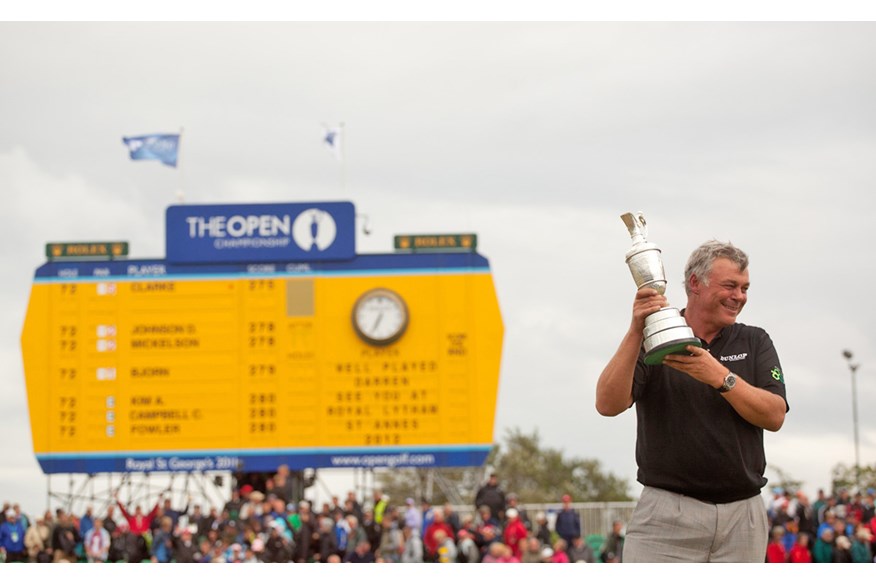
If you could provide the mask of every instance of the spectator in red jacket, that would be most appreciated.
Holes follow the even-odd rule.
[[[800,532],[797,537],[796,541],[790,550],[788,561],[791,563],[812,563],[813,561],[809,547],[810,541],[810,535],[806,532]]]
[[[772,530],[766,552],[766,561],[769,563],[783,563],[787,562],[787,556],[783,541],[785,530],[782,526],[775,526]]]
[[[513,556],[520,560],[523,554],[523,545],[528,535],[528,531],[519,516],[517,509],[513,508],[508,508],[505,513],[507,523],[503,532],[503,540],[505,545],[509,547]]]
[[[425,558],[427,562],[432,562],[437,561],[437,555],[439,543],[434,535],[439,531],[445,532],[452,541],[455,536],[452,526],[445,521],[443,509],[439,508],[435,508],[432,523],[427,527],[423,538],[423,542],[425,550]]]
[[[118,497],[116,497],[117,504],[120,511],[127,521],[129,528],[129,532],[138,535],[142,535],[150,530],[151,523],[157,515],[159,511],[159,505],[157,502],[149,513],[144,515],[141,505],[137,504],[133,514],[129,513],[127,509]]]

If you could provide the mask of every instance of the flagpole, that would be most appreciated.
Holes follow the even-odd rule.
[[[341,177],[342,199],[346,200],[346,166],[345,143],[346,143],[345,126],[344,122],[339,122],[339,131],[341,143],[340,142],[341,150]]]
[[[176,193],[177,199],[179,203],[182,203],[184,198],[184,192],[183,188],[184,184],[184,180],[183,169],[181,161],[181,157],[182,141],[184,128],[182,126],[179,133],[177,153],[178,186]]]

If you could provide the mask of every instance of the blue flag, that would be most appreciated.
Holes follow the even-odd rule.
[[[338,160],[342,160],[343,156],[342,144],[343,134],[343,123],[338,126],[331,128],[325,127],[324,132],[323,141]]]
[[[131,160],[158,160],[164,164],[169,166],[176,167],[177,162],[180,134],[152,134],[133,137],[123,137],[123,143],[128,148]]]

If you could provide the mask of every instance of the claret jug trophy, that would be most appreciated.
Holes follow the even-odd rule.
[[[645,351],[645,363],[651,365],[660,364],[666,355],[678,353],[687,353],[686,347],[690,345],[701,346],[701,341],[695,336],[678,309],[670,307],[665,307],[645,318],[643,347]],[[647,241],[646,221],[642,213],[625,213],[621,217],[629,231],[633,245],[626,255],[626,261],[638,289],[649,286],[664,295],[667,282],[661,256],[661,250],[653,243]]]

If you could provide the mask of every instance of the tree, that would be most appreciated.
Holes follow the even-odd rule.
[[[847,466],[839,462],[832,470],[831,477],[832,492],[836,493],[841,489],[845,489],[851,492],[856,492],[859,486],[863,492],[867,489],[876,487],[876,469],[872,466],[860,466],[860,485],[856,485],[856,474],[854,465]]]
[[[778,477],[778,480],[772,482],[773,486],[774,487],[783,489],[786,493],[797,493],[802,488],[803,482],[794,479],[780,468],[772,465],[769,467],[775,472]]]
[[[565,458],[562,450],[553,448],[542,448],[537,430],[528,436],[519,429],[515,428],[505,432],[505,452],[500,447],[494,448],[487,460],[487,465],[492,466],[500,477],[505,492],[516,492],[521,501],[536,503],[557,502],[567,492],[576,501],[631,501],[628,482],[602,470],[601,463],[596,459]]]
[[[444,468],[439,471],[439,489],[434,486],[435,475],[428,469],[397,469],[379,474],[376,478],[384,492],[399,504],[410,496],[418,500],[424,496],[430,498],[433,504],[458,501],[472,502],[477,490],[492,469],[497,473],[504,491],[517,493],[520,501],[526,503],[555,503],[567,492],[576,501],[631,501],[628,482],[602,470],[601,463],[595,459],[565,458],[562,450],[542,447],[537,430],[528,436],[516,428],[506,432],[504,448],[499,445],[494,446],[483,468]],[[446,493],[449,484],[456,491],[450,496]]]

